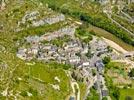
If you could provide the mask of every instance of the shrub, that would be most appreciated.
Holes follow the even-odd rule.
[[[111,58],[109,56],[105,56],[107,57],[104,57],[103,62],[104,64],[108,64],[110,62]]]

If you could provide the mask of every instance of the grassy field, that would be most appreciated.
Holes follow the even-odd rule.
[[[134,100],[134,89],[121,89],[120,92],[120,99],[118,100],[127,100],[125,98],[127,97],[125,96],[129,96],[133,99],[130,100]]]
[[[128,70],[127,72],[126,68],[130,67],[126,65],[127,64],[121,63],[110,62],[107,66],[106,64],[105,72],[104,76],[105,75],[106,84],[109,90],[109,94],[112,100],[118,100],[117,98],[119,98],[119,100],[127,100],[129,99],[126,99],[126,96],[132,96],[133,99],[134,94],[133,83],[134,85],[133,80],[132,82],[128,76]],[[127,88],[130,84],[130,87],[132,84],[132,88],[131,89]]]
[[[35,65],[30,67],[30,77],[36,78],[37,79],[41,79],[37,81],[43,81],[41,82],[45,85],[44,88],[44,94],[43,92],[44,98],[46,100],[58,100],[66,98],[69,94],[71,89],[70,88],[69,79],[66,75],[66,74],[63,69],[60,69],[60,65],[59,63],[59,68],[55,69],[56,68],[51,68],[55,65],[52,66],[52,63],[51,66],[46,64],[47,65],[41,64],[37,64]],[[59,91],[55,90],[52,88],[51,84],[58,84],[60,86],[60,90]],[[53,79],[57,76],[60,80],[60,83],[59,83],[55,80]]]
[[[119,63],[111,62],[105,67],[109,68],[105,70],[107,70],[107,74],[112,80],[114,85],[118,86],[118,87],[127,85],[132,83],[133,82],[129,79],[128,74],[128,70],[126,70],[126,68],[129,69],[129,65],[123,64],[125,63]]]
[[[63,67],[63,65],[57,64],[48,64],[36,63],[35,65],[31,66],[26,65],[25,62],[17,58],[16,55],[7,52],[3,53],[0,52],[0,64],[3,63],[8,67],[5,69],[0,70],[0,74],[2,78],[2,80],[0,80],[0,91],[1,93],[4,89],[5,91],[5,86],[8,87],[9,87],[9,91],[13,90],[15,92],[13,93],[14,95],[18,92],[16,91],[20,91],[20,95],[18,97],[19,99],[24,100],[58,100],[66,98],[70,93],[71,89],[70,88],[69,79],[66,74],[62,67]],[[60,89],[61,90],[57,91],[53,89],[51,84],[58,84],[60,87]],[[61,82],[59,83],[53,78],[57,76],[60,80]],[[27,94],[28,91],[34,95],[32,97],[28,97]],[[11,96],[7,97],[11,100],[12,100],[13,97]],[[0,99],[3,100],[3,98],[0,94]],[[19,78],[23,79],[21,80],[17,79]],[[31,89],[32,87],[32,91]],[[43,81],[40,81],[41,80]]]

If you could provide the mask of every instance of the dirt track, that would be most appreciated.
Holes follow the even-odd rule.
[[[116,50],[120,52],[126,54],[124,53],[128,53],[128,51],[127,51],[120,46],[114,42],[103,37],[104,41],[110,46]]]

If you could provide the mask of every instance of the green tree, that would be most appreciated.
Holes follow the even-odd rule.
[[[89,58],[91,58],[93,55],[89,49],[87,54],[86,52],[86,56]]]
[[[109,46],[107,46],[107,48],[108,52],[112,52],[114,50]]]
[[[111,60],[112,59],[108,56],[106,56],[105,58],[104,56],[103,62],[104,64],[108,64]]]
[[[92,75],[95,76],[96,74],[96,70],[94,69],[92,69]]]
[[[19,94],[24,97],[28,96],[26,91],[23,91]]]
[[[113,89],[113,93],[112,94],[115,99],[116,97],[116,100],[119,100],[120,94],[119,89],[117,87],[113,87],[112,91]]]
[[[115,14],[116,13],[118,12],[118,7],[116,6],[114,6],[112,10]]]
[[[129,10],[134,11],[134,3],[130,3],[128,6]]]
[[[134,68],[130,71],[129,75],[130,77],[134,77]]]
[[[103,97],[102,100],[108,100],[107,97]]]

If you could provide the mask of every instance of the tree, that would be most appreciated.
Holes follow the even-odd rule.
[[[61,8],[63,9],[60,9],[63,14],[69,14],[70,13],[69,9],[65,8]]]
[[[35,88],[34,90],[32,86],[31,88],[30,86],[29,91],[33,96],[37,96],[38,94],[38,92]]]
[[[102,100],[108,100],[107,97],[103,97]]]
[[[95,76],[96,74],[96,70],[94,69],[92,69],[92,75]]]
[[[104,15],[102,14],[97,14],[97,16],[92,15],[88,13],[78,11],[74,11],[68,10],[62,7],[61,8],[57,6],[54,4],[53,5],[51,4],[50,3],[49,8],[50,8],[56,11],[60,11],[59,12],[67,14],[71,16],[72,17],[78,18],[82,21],[93,25],[103,29],[111,33],[125,42],[133,46],[134,46],[134,42],[132,37],[126,32],[122,29],[120,28],[116,25],[112,23],[110,19],[106,19],[108,18]],[[132,12],[134,7],[132,3],[130,6],[129,4],[129,10],[130,8]]]
[[[88,32],[91,33],[89,34],[96,35],[95,31],[92,30]]]
[[[112,91],[113,89],[113,94],[111,94],[115,97],[113,98],[116,98],[116,100],[119,100],[120,94],[119,89],[115,87],[113,87]]]
[[[116,91],[115,91],[113,93],[114,98],[116,98],[117,100],[120,100],[118,99],[117,98],[119,98],[118,92]]]
[[[26,91],[23,91],[19,94],[24,97],[28,96]]]
[[[73,77],[75,77],[75,72],[73,71],[71,75]]]
[[[132,100],[132,97],[128,96],[127,97],[126,95],[125,100]]]
[[[107,48],[108,52],[112,52],[114,50],[109,46],[107,46]]]
[[[81,57],[81,53],[79,52],[74,54],[77,55],[75,56]]]
[[[106,56],[105,58],[104,56],[103,62],[104,64],[108,64],[111,60],[112,59],[108,56]]]
[[[92,58],[93,55],[89,49],[87,54],[86,52],[86,56],[89,58]]]
[[[134,11],[134,3],[130,3],[128,6],[128,7],[130,11]]]
[[[117,6],[114,6],[112,10],[114,13],[117,13],[119,9],[118,8]]]
[[[129,75],[130,77],[134,77],[134,68],[130,71]]]

